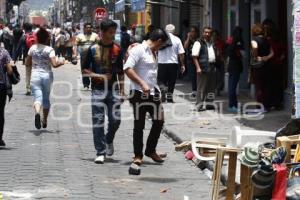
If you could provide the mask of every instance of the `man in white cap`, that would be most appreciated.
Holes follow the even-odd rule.
[[[176,82],[179,63],[178,62],[178,57],[179,55],[181,66],[181,72],[183,73],[185,70],[184,57],[185,51],[182,44],[181,39],[174,35],[175,31],[175,26],[172,24],[168,24],[165,29],[169,36],[169,40],[165,46],[159,51],[158,52],[158,83],[162,93],[162,102],[166,101],[171,103],[175,102],[173,100],[173,94],[175,87]]]

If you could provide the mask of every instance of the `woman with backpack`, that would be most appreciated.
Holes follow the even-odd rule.
[[[9,89],[12,89],[8,87],[7,73],[8,75],[12,75],[13,73],[12,64],[12,60],[10,56],[8,51],[1,47],[0,48],[0,147],[4,147],[6,145],[3,139],[3,135],[5,118],[5,108],[7,97],[8,95],[9,97],[9,101],[12,97],[12,93],[9,92]]]
[[[37,44],[34,44],[29,50],[27,59],[25,64],[32,66],[31,87],[32,92],[34,97],[35,121],[35,126],[38,130],[42,128],[40,127],[47,128],[47,121],[50,108],[50,98],[49,100],[51,88],[53,81],[53,76],[52,67],[57,68],[65,64],[61,62],[56,61],[56,57],[55,52],[53,48],[49,46],[50,36],[47,30],[41,27],[36,34],[37,40]],[[43,109],[43,119],[41,119],[41,109]]]

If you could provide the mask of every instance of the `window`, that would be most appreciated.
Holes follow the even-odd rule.
[[[254,23],[260,23],[262,21],[261,16],[262,18],[262,14],[260,10],[254,10]]]
[[[252,0],[251,11],[251,22],[252,24],[256,23],[260,23],[265,19],[266,15],[266,0],[254,0],[253,2]]]
[[[228,11],[227,15],[228,25],[227,31],[228,29],[228,36],[231,35],[231,34],[233,30],[239,23],[239,0],[228,0]]]

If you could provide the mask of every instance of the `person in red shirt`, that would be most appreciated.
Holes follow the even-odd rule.
[[[283,94],[285,87],[286,65],[287,52],[287,48],[281,40],[280,42],[280,36],[278,31],[276,30],[275,25],[273,21],[269,19],[265,19],[267,20],[264,20],[263,24],[265,31],[265,35],[268,41],[274,52],[274,56],[273,57],[270,61],[269,69],[266,71],[269,71],[268,79],[267,92],[267,98],[271,107],[272,107],[278,110],[282,109],[283,105]]]

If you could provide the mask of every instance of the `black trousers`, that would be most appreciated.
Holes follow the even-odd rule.
[[[136,90],[131,90],[130,102],[133,107],[134,119],[133,142],[135,156],[143,157],[143,131],[145,127],[146,114],[149,113],[152,119],[152,125],[147,141],[145,153],[146,155],[150,155],[156,151],[157,144],[163,127],[164,121],[164,116],[163,107],[162,107],[160,94],[157,90],[155,95],[145,95],[141,92]]]
[[[165,97],[165,94],[168,101],[173,99],[173,94],[175,87],[177,77],[178,67],[180,65],[176,64],[158,64],[158,76],[157,78],[158,84],[162,93],[162,97],[164,101]]]
[[[5,108],[7,96],[6,91],[7,90],[3,87],[5,86],[0,85],[0,140],[2,140],[3,136],[4,127],[5,119]]]

